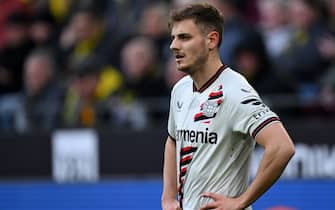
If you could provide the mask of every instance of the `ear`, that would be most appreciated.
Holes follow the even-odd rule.
[[[212,50],[216,47],[218,46],[219,40],[219,33],[215,31],[210,31],[212,32],[209,32],[207,36],[208,40],[208,47],[211,51]]]

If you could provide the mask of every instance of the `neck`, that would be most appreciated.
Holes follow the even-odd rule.
[[[197,89],[200,89],[209,79],[213,77],[218,70],[223,64],[218,55],[216,56],[209,56],[209,58],[203,65],[199,67],[199,69],[189,76],[193,77],[192,78]]]

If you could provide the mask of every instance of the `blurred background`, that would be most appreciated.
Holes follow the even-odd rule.
[[[63,210],[135,209],[140,210],[160,209],[162,165],[164,144],[167,134],[166,128],[169,105],[169,90],[184,75],[176,70],[174,58],[169,49],[170,36],[167,26],[167,19],[170,9],[195,1],[189,0],[24,0],[0,0],[0,210],[38,210],[42,209]],[[257,210],[328,210],[335,208],[335,0],[208,0],[223,12],[225,20],[223,40],[220,52],[223,63],[241,72],[255,88],[270,107],[278,113],[296,144],[296,153],[280,180],[253,207]],[[251,171],[254,176],[262,153],[261,148],[256,148]]]

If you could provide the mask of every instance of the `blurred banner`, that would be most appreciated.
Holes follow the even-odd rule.
[[[155,210],[160,209],[160,199],[162,187],[161,179],[164,147],[167,133],[165,128],[160,127],[139,131],[132,131],[124,129],[112,130],[61,130],[53,132],[39,132],[20,134],[9,134],[3,133],[0,137],[0,210],[97,210],[103,209],[120,210],[134,209],[139,210]],[[335,128],[335,121],[316,120],[310,121],[292,120],[284,123],[295,142],[296,148],[296,153],[280,180],[259,200],[253,206],[255,210],[335,210],[335,142],[332,132]],[[263,151],[260,147],[256,147],[252,167],[252,175],[256,172],[258,163],[262,156]],[[125,179],[125,177],[136,177],[136,179]],[[148,179],[154,175],[155,179]]]
[[[73,182],[80,181],[78,182],[89,181],[87,182],[97,181],[99,178],[99,172],[98,161],[99,157],[98,152],[98,137],[94,130],[60,130],[53,133],[52,138],[52,171],[53,179],[58,182]]]
[[[330,178],[335,179],[335,146],[334,142],[328,142],[328,144],[320,144],[310,145],[303,143],[296,143],[296,152],[294,156],[286,168],[282,177],[291,179],[294,178]],[[256,176],[257,169],[263,153],[263,149],[257,147],[253,155],[251,170],[252,170],[252,176]],[[331,138],[328,139],[331,140]]]
[[[49,182],[9,183],[0,183],[0,209],[5,210],[96,210],[159,210],[162,186],[161,179],[154,179],[113,180],[92,184],[53,184]],[[282,180],[277,183],[259,200],[253,206],[253,210],[331,210],[335,209],[335,180]]]
[[[52,132],[39,132],[20,134],[1,134],[0,139],[0,179],[14,179],[41,178],[49,180],[66,181],[90,181],[103,180],[112,176],[122,176],[126,175],[135,176],[161,175],[162,171],[164,146],[167,135],[166,128],[158,127],[139,131],[123,129],[99,130],[63,130]],[[335,128],[335,121],[317,120],[293,120],[284,122],[296,146],[296,153],[286,170],[282,178],[292,179],[301,178],[309,179],[314,178],[321,179],[335,178],[335,144],[333,132]],[[263,152],[260,147],[256,147],[252,164],[251,171],[254,176]]]

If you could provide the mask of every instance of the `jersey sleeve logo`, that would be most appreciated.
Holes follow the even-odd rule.
[[[218,89],[214,91],[213,91],[208,95],[208,99],[203,103],[200,106],[200,112],[196,113],[194,116],[194,120],[195,122],[203,120],[207,120],[215,117],[219,108],[223,101],[223,94],[222,85],[219,85]]]
[[[177,105],[178,109],[181,109],[183,105],[183,102],[179,101],[177,101]]]
[[[269,113],[270,111],[269,107],[262,102],[261,99],[253,97],[246,99],[240,103],[245,105],[249,104],[255,107],[256,109],[253,113],[252,115],[255,120],[257,120],[261,119]]]
[[[264,105],[265,106],[262,101],[256,98],[249,98],[251,99],[247,99],[241,102],[241,104],[251,104],[256,106],[260,105]]]

